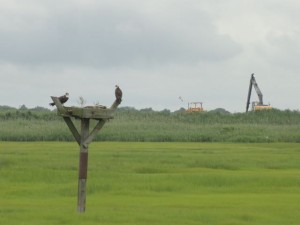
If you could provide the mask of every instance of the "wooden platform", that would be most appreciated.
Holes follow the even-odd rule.
[[[63,105],[63,109],[59,109],[58,111],[58,115],[65,117],[69,117],[82,118],[99,120],[102,119],[113,119],[113,114],[115,110],[114,109],[106,108],[102,107],[104,106],[90,106],[82,108],[83,107],[64,107]]]
[[[58,115],[64,117],[73,117],[79,119],[91,119],[100,120],[105,119],[103,120],[111,119],[113,118],[113,114],[114,112],[117,108],[120,103],[116,99],[110,108],[105,107],[100,105],[98,106],[76,107],[69,107],[63,106],[60,102],[57,97],[55,97],[51,96],[51,97],[57,108]]]

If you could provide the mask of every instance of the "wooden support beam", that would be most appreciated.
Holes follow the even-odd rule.
[[[120,104],[121,102],[116,99],[112,105],[111,105],[110,109],[113,111],[115,111]]]
[[[105,119],[101,119],[103,120],[99,120],[97,124],[93,130],[89,135],[84,141],[83,145],[87,145],[92,142],[92,141],[97,134],[104,125],[106,121]]]
[[[63,118],[67,125],[69,129],[73,135],[78,144],[79,146],[81,142],[81,136],[77,130],[70,117],[63,117]]]
[[[88,145],[84,145],[84,141],[86,140],[89,135],[89,119],[81,119],[81,135],[79,160],[79,164],[78,185],[78,209],[77,207],[78,212],[85,212],[86,196],[86,182],[87,178],[88,158]]]

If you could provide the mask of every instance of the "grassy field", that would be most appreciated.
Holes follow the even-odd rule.
[[[167,111],[160,112],[150,111],[140,111],[124,108],[116,112],[114,119],[107,122],[101,131],[101,135],[97,135],[95,139],[97,141],[152,142],[215,142],[258,143],[281,142],[289,142],[300,143],[300,112],[287,110],[283,111],[277,110],[260,111],[256,112],[227,114],[214,112],[193,113],[179,112],[175,112],[171,113]],[[15,110],[10,111],[0,110],[0,141],[75,141],[63,119],[54,112],[39,112],[27,110]],[[74,120],[75,126],[80,127],[80,120]],[[95,121],[92,121],[91,127],[95,126]]]
[[[89,166],[87,188],[87,208],[84,214],[76,213],[77,189],[78,146],[73,142],[0,142],[0,224],[11,225],[29,225],[98,224],[111,225],[115,224],[130,225],[181,225],[185,224],[230,225],[285,225],[300,224],[300,145],[295,143],[235,144],[229,143],[161,143],[100,142],[91,144],[89,150]]]

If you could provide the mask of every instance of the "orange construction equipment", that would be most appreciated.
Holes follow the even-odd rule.
[[[189,102],[188,105],[188,109],[185,111],[190,112],[203,112],[204,110],[202,106],[202,102]]]

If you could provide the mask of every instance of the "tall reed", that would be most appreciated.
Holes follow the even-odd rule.
[[[149,110],[136,110],[132,108],[120,108],[115,114],[115,118],[107,122],[104,127],[96,138],[96,141],[155,141],[164,142],[168,141],[195,142],[300,142],[300,113],[296,111],[284,110],[286,111],[274,110],[244,113],[231,113],[208,112],[198,113],[172,112],[165,110],[160,112]],[[0,110],[0,140],[5,141],[73,141],[74,139],[61,117],[57,116],[56,112],[48,111],[20,110],[11,109],[9,110]],[[79,121],[76,121],[77,127],[79,127]],[[93,120],[91,127],[96,123]]]

